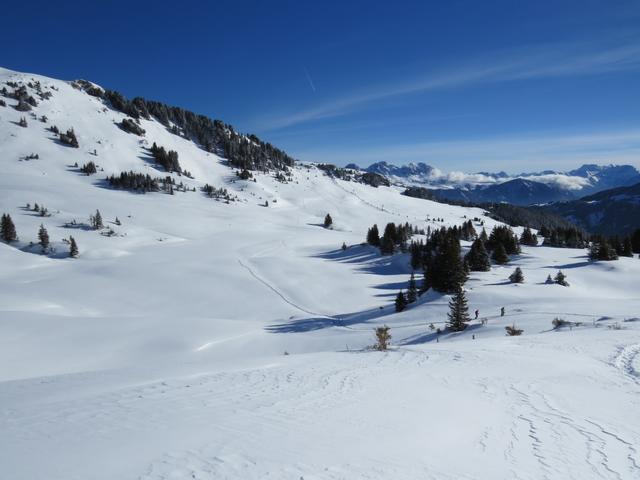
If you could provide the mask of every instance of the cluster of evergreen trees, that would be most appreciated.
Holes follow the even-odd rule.
[[[202,190],[208,197],[213,198],[217,200],[225,200],[227,203],[235,199],[231,197],[231,196],[227,189],[222,187],[218,188],[212,186],[206,183]]]
[[[407,251],[407,243],[413,234],[424,234],[424,230],[421,230],[407,223],[397,225],[391,222],[386,225],[384,233],[381,238],[377,224],[375,224],[368,230],[366,240],[369,245],[375,246],[380,248],[380,252],[384,255],[392,255],[398,249],[403,252]]]
[[[495,226],[485,243],[488,250],[492,251],[492,260],[499,264],[506,264],[509,260],[509,255],[517,254],[520,253],[520,246],[518,238],[510,227],[499,225],[500,226]]]
[[[29,203],[24,207],[28,210],[38,213],[39,216],[43,217],[47,217],[51,216],[51,215],[48,210],[44,205],[39,205],[38,203],[34,203],[33,209]]]
[[[60,142],[71,147],[75,148],[79,148],[79,143],[75,134],[73,128],[69,128],[66,133],[59,132],[59,138]]]
[[[593,261],[607,261],[616,260],[620,257],[633,257],[635,253],[640,253],[640,228],[628,236],[624,237],[617,236],[607,237],[600,235],[591,235],[591,244],[589,248],[589,258]]]
[[[126,132],[134,134],[138,136],[142,136],[146,133],[144,129],[142,129],[140,125],[133,119],[129,118],[125,118],[118,124],[120,128]]]
[[[404,310],[409,304],[413,303],[417,300],[418,296],[418,291],[414,273],[412,272],[408,285],[407,291],[406,295],[401,289],[396,297],[395,302],[395,308],[396,312],[400,312]]]
[[[5,97],[15,99],[18,103],[13,107],[18,111],[24,112],[29,111],[38,104],[35,98],[31,95],[29,93],[26,86],[18,84],[14,82],[6,82],[11,87],[15,89],[10,93],[5,86],[0,91],[0,93]]]
[[[162,190],[168,193],[172,193],[175,181],[172,177],[168,176],[164,178],[154,178],[147,174],[136,173],[131,171],[127,172],[122,172],[118,175],[108,176],[106,179],[110,186],[114,188],[138,192],[140,193],[155,192]]]
[[[632,237],[624,237],[614,236],[610,238],[610,243],[613,248],[619,256],[632,257],[634,252]],[[597,241],[598,237],[594,237],[591,239]]]
[[[270,169],[279,170],[286,170],[294,165],[294,159],[281,150],[253,135],[246,135],[236,132],[233,127],[218,120],[213,120],[209,118],[178,107],[172,107],[160,102],[147,100],[139,97],[129,100],[116,91],[93,89],[90,94],[101,98],[109,103],[111,107],[135,119],[143,118],[148,119],[155,118],[174,134],[179,134],[198,143],[204,150],[218,154],[227,159],[232,166],[242,169],[266,171]],[[87,92],[89,87],[83,87]]]
[[[172,150],[166,151],[164,147],[158,147],[154,141],[150,151],[153,157],[156,162],[164,167],[166,171],[171,172],[181,172],[181,168],[178,159],[178,153]]]
[[[0,240],[7,243],[17,242],[18,238],[17,232],[14,224],[9,214],[3,214],[0,221]],[[42,223],[38,231],[38,242],[44,254],[49,250],[50,244],[50,238],[47,230]],[[75,238],[71,237],[68,241],[70,247],[69,256],[74,258],[79,255],[79,251]]]
[[[619,255],[615,248],[613,248],[605,238],[601,238],[593,241],[590,246],[588,255],[591,261],[607,261],[618,260]],[[631,246],[629,243],[628,255],[624,256],[633,256],[631,250]]]
[[[89,176],[89,175],[96,174],[97,172],[97,168],[96,164],[92,161],[89,161],[89,162],[85,164],[80,168],[81,172]]]
[[[560,227],[550,228],[543,224],[539,231],[540,235],[544,237],[543,245],[562,248],[586,248],[589,243],[589,239],[587,233],[576,227]]]
[[[444,227],[439,230],[435,230],[419,250],[420,262],[424,271],[424,277],[422,291],[432,288],[442,293],[454,293],[467,281],[469,269],[467,263],[461,258],[460,235],[460,229],[455,227],[449,228]]]

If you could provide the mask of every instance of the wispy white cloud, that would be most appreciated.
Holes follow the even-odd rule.
[[[321,149],[295,152],[300,159],[310,161],[323,161],[344,164],[352,162],[365,165],[379,161],[385,161],[398,164],[421,161],[437,166],[453,164],[468,171],[502,169],[506,166],[513,173],[527,169],[540,170],[551,164],[556,169],[575,166],[582,163],[629,163],[640,167],[640,129],[613,132],[595,132],[567,135],[552,134],[478,139],[426,142],[378,146],[358,146]]]
[[[325,102],[314,107],[273,118],[264,119],[260,122],[263,130],[274,130],[309,122],[347,115],[393,97],[450,88],[456,88],[475,84],[505,82],[530,79],[600,74],[640,68],[640,41],[635,40],[606,46],[599,44],[551,44],[540,46],[511,49],[484,55],[463,63],[459,63],[421,75],[410,81],[405,80],[383,85],[371,85],[351,94]]]

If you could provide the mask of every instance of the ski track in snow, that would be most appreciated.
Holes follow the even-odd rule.
[[[621,371],[624,376],[630,379],[639,385],[640,385],[640,374],[636,369],[635,365],[640,358],[640,344],[635,344],[623,347],[622,347],[612,363],[617,369]]]
[[[511,427],[511,436],[521,445],[522,438],[528,438],[530,450],[539,464],[539,478],[574,478],[578,480],[584,477],[582,472],[573,472],[571,464],[566,462],[570,458],[584,458],[594,476],[598,478],[616,478],[622,480],[628,478],[640,478],[638,451],[634,445],[638,438],[630,440],[612,432],[589,418],[579,419],[555,406],[553,402],[539,389],[531,385],[525,387],[512,385],[511,390],[515,393],[514,397],[517,401],[515,408],[519,413]],[[513,442],[505,453],[505,458],[513,458]],[[622,460],[611,462],[612,455],[623,456]]]
[[[321,313],[310,311],[288,299],[287,297],[271,284],[265,280],[255,273],[253,269],[238,259],[238,263],[245,269],[249,272],[252,277],[253,277],[269,289],[284,301],[284,302],[301,311],[308,314],[325,318],[332,318],[329,316]]]

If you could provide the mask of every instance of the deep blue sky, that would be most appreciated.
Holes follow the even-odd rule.
[[[130,1],[86,2],[8,2],[3,7],[1,66],[66,79],[85,78],[131,96],[142,96],[177,105],[229,122],[242,131],[255,133],[303,160],[366,164],[382,160],[397,163],[424,161],[445,170],[506,170],[511,172],[552,168],[569,168],[585,162],[640,164],[640,2],[632,0],[528,1],[304,2],[231,1],[209,2],[165,2]]]

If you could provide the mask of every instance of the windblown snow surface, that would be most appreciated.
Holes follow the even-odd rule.
[[[407,255],[381,257],[375,249],[362,245],[368,226],[407,221],[420,227],[454,225],[484,212],[405,197],[393,188],[379,188],[329,179],[314,167],[296,166],[291,183],[280,183],[270,174],[257,174],[257,182],[237,180],[223,160],[168,132],[159,122],[143,120],[144,138],[123,132],[114,124],[125,117],[65,82],[0,69],[0,82],[40,80],[45,89],[56,86],[51,99],[40,102],[33,113],[49,117],[46,124],[14,110],[10,98],[0,110],[0,210],[13,217],[20,239],[18,246],[0,245],[0,477],[13,480],[162,479],[640,479],[640,334],[639,259],[590,264],[582,250],[528,247],[507,266],[472,274],[466,285],[471,311],[478,309],[487,326],[475,320],[464,333],[436,335],[428,326],[445,327],[448,297],[429,292],[405,312],[394,314],[393,299],[411,274]],[[179,152],[180,162],[196,179],[179,178],[197,192],[135,194],[104,188],[105,175],[128,169],[161,177],[141,147],[152,142]],[[68,221],[84,222],[97,208],[117,235],[108,237],[87,228],[62,228]],[[393,347],[387,352],[370,351],[374,326],[390,325]],[[74,126],[81,148],[61,146],[45,128],[55,123],[62,131]],[[239,200],[228,204],[205,197],[198,189],[206,183],[229,189]],[[33,246],[40,223],[46,225],[57,253],[45,257]],[[71,234],[79,242],[80,258],[66,258],[63,240]],[[72,166],[94,160],[104,171],[85,177]],[[543,283],[560,268],[567,274],[568,287]],[[516,265],[522,267],[526,283],[514,286],[506,280]],[[22,207],[36,202],[47,207],[53,216],[42,218]],[[504,327],[513,324],[525,331],[521,337],[505,337]],[[555,316],[577,324],[553,330]],[[334,218],[333,230],[320,226],[327,212]],[[17,125],[21,115],[28,119],[27,129]],[[39,160],[19,160],[35,152]]]

